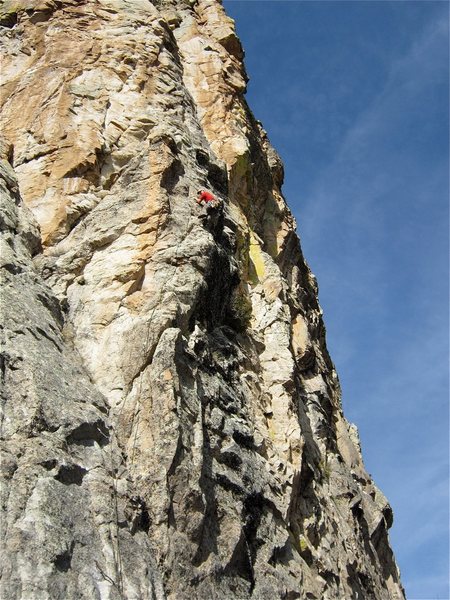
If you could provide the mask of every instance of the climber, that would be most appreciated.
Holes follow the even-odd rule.
[[[213,222],[217,222],[223,214],[223,202],[219,199],[209,192],[204,190],[199,190],[197,193],[196,203],[203,208],[202,212],[199,215],[199,219],[203,221],[204,223],[212,221]]]
[[[207,206],[210,203],[214,203],[211,205],[215,206],[217,200],[214,195],[213,196],[210,192],[203,190],[199,190],[197,193],[197,198],[196,200],[197,204],[202,205],[203,201]]]

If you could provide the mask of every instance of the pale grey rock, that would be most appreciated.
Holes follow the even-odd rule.
[[[146,533],[146,507],[133,493],[113,430],[106,416],[107,408],[105,400],[92,384],[76,351],[67,343],[62,334],[63,316],[58,301],[33,268],[31,256],[40,246],[39,230],[31,212],[21,203],[13,170],[5,160],[0,162],[1,222],[2,258],[1,305],[2,329],[1,368],[2,382],[1,401],[2,471],[1,475],[2,543],[1,597],[6,599],[129,598],[155,599],[165,597]]]

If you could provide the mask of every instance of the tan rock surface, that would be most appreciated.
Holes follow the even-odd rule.
[[[217,0],[6,1],[0,9],[3,54],[1,104],[6,197],[11,207],[4,229],[7,287],[21,302],[3,300],[3,312],[11,342],[6,343],[5,382],[21,379],[16,392],[6,384],[3,432],[9,464],[5,482],[18,498],[3,504],[8,524],[2,585],[7,597],[40,600],[44,598],[231,598],[402,599],[404,595],[386,533],[392,522],[391,509],[364,469],[356,429],[343,419],[338,379],[325,345],[325,333],[315,280],[302,256],[292,216],[282,196],[283,166],[260,124],[253,117],[244,99],[246,76],[234,26]],[[224,210],[202,220],[194,200],[197,189],[208,188],[224,201]],[[42,296],[53,309],[53,321],[34,308]],[[24,552],[29,534],[52,550],[41,552],[35,542]],[[35,341],[10,353],[22,334]],[[31,394],[33,378],[39,378],[46,393]],[[84,423],[81,450],[72,433]],[[43,534],[27,533],[32,522]],[[100,466],[107,452],[109,467]]]

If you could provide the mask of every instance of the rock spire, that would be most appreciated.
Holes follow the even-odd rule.
[[[356,428],[342,416],[339,381],[327,351],[316,282],[303,258],[292,215],[282,195],[283,166],[260,123],[254,119],[245,101],[246,78],[242,49],[232,22],[217,0],[5,0],[0,8],[1,42],[4,53],[1,94],[1,153],[2,372],[1,597],[10,600],[136,600],[231,599],[402,600],[404,595],[387,533],[393,521],[391,508],[364,468]],[[201,220],[194,196],[203,187],[222,200],[224,206]]]

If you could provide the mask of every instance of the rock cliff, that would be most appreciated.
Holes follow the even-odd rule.
[[[387,534],[393,511],[364,469],[356,430],[342,415],[338,378],[327,351],[316,282],[303,258],[293,218],[282,195],[283,166],[260,123],[254,119],[245,101],[246,80],[241,45],[218,0],[6,0],[0,9],[2,64],[1,218],[2,306],[2,545],[1,597],[10,600],[140,599],[403,599],[404,595]],[[193,200],[201,187],[212,191],[224,204],[206,216]]]

